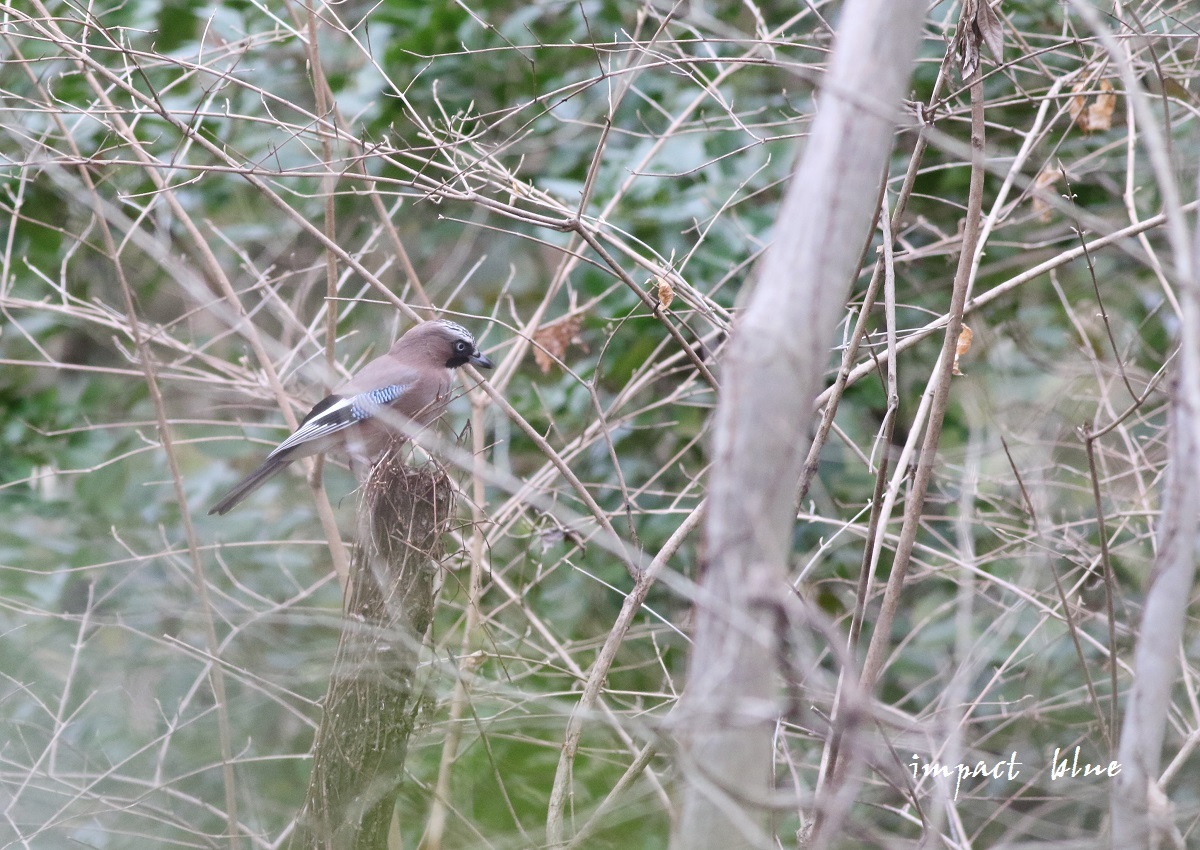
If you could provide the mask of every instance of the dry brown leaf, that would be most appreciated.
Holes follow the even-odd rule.
[[[973,332],[966,324],[962,324],[958,338],[952,368],[952,374],[958,376],[964,376],[959,367],[959,357],[965,355],[969,352],[973,338]]]
[[[1038,214],[1039,220],[1044,223],[1049,223],[1052,219],[1052,207],[1051,200],[1055,194],[1049,190],[1056,182],[1066,176],[1061,168],[1043,168],[1034,180],[1032,190],[1032,210]]]
[[[985,43],[998,64],[1003,62],[1003,31],[999,17],[986,0],[963,0],[962,9],[956,32],[953,46],[958,57],[961,77],[966,80],[980,67],[980,46]]]
[[[543,326],[534,335],[534,358],[542,373],[546,375],[557,360],[562,361],[570,344],[578,344],[585,352],[589,351],[579,335],[582,323],[582,315],[567,315]]]
[[[656,278],[657,288],[657,298],[662,309],[668,309],[674,298],[674,290],[669,282],[660,278]]]
[[[1089,105],[1086,95],[1080,94],[1090,86],[1087,81],[1079,81],[1072,87],[1073,94],[1068,105],[1069,114],[1078,127],[1085,133],[1102,132],[1111,129],[1117,99],[1112,84],[1106,78],[1099,83],[1100,92]]]
[[[1109,80],[1102,80],[1100,86],[1102,92],[1089,107],[1088,112],[1090,131],[1095,132],[1105,131],[1111,128],[1113,116],[1117,101],[1117,97]]]
[[[1073,122],[1078,123],[1081,117],[1085,114],[1087,107],[1087,98],[1083,95],[1079,93],[1085,89],[1088,85],[1083,81],[1079,81],[1072,86],[1072,96],[1068,102],[1068,112]]]

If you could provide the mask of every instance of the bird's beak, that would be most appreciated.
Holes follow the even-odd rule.
[[[470,363],[480,368],[487,369],[495,368],[493,362],[487,357],[477,350],[468,358]]]

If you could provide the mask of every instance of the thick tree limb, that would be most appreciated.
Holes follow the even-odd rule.
[[[364,503],[360,511],[360,544],[352,561],[346,619],[314,748],[313,771],[300,829],[292,842],[292,847],[348,850],[386,847],[396,793],[401,783],[408,742],[416,724],[422,690],[415,677],[421,641],[432,618],[434,606],[434,578],[440,543],[452,516],[452,490],[444,475],[436,468],[408,468],[398,452],[376,465],[365,485]]]
[[[1116,778],[1111,798],[1112,848],[1158,847],[1162,838],[1176,835],[1167,798],[1157,783],[1171,693],[1179,676],[1180,643],[1193,590],[1200,519],[1200,291],[1195,258],[1200,255],[1200,223],[1190,251],[1175,252],[1179,278],[1177,291],[1182,313],[1178,375],[1172,392],[1167,466],[1158,533],[1158,554],[1148,588],[1134,658],[1134,680],[1126,701],[1118,753],[1122,771]]]
[[[894,125],[914,59],[925,4],[908,0],[852,0],[845,6],[830,70],[822,86],[819,114],[806,150],[780,209],[773,243],[766,255],[758,284],[733,336],[716,417],[710,503],[706,529],[711,560],[698,593],[695,643],[687,692],[677,716],[681,744],[682,806],[672,846],[692,850],[775,846],[765,827],[772,772],[772,730],[777,712],[778,664],[778,616],[795,514],[794,496],[808,446],[814,398],[829,357],[829,348],[876,212],[880,181],[892,146]]]

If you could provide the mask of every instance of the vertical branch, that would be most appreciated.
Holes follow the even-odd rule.
[[[783,589],[795,515],[794,501],[808,446],[813,404],[828,358],[829,337],[837,324],[878,207],[879,181],[892,146],[894,119],[906,87],[919,38],[923,3],[853,0],[845,5],[832,62],[821,92],[821,108],[806,150],[779,211],[774,241],[766,254],[758,286],[732,337],[715,423],[710,501],[705,523],[710,561],[697,596],[695,639],[687,689],[678,713],[683,783],[681,812],[672,837],[674,847],[692,849],[776,846],[767,831],[767,802],[772,786],[772,742],[779,675],[777,600]]]
[[[318,16],[315,4],[304,11],[307,36],[305,46],[313,87],[316,110],[319,118],[336,128],[332,113],[333,95],[328,85],[321,60],[317,27]],[[335,153],[332,133],[320,133],[322,157],[325,167],[322,177],[322,193],[324,197],[324,232],[329,244],[336,244],[336,195],[338,179],[333,166]],[[334,374],[337,331],[337,255],[332,250],[325,249],[326,278],[326,296],[324,308],[326,313],[325,355],[330,374]],[[312,461],[308,482],[313,494],[319,518],[329,540],[341,538],[332,507],[324,492],[322,484],[324,462],[323,457],[319,456]],[[344,590],[349,582],[348,565],[343,558],[334,557],[334,567]]]
[[[941,353],[930,382],[931,404],[920,456],[906,504],[904,519],[881,609],[863,666],[862,679],[864,689],[870,691],[883,668],[884,660],[890,646],[891,630],[899,605],[900,595],[919,528],[927,489],[933,474],[951,382],[954,351],[960,331],[967,292],[972,274],[973,260],[980,231],[984,175],[984,153],[985,133],[983,84],[977,67],[969,79],[972,110],[971,133],[971,175],[963,238]]]
[[[1125,706],[1117,758],[1123,769],[1114,782],[1111,800],[1112,848],[1139,848],[1157,844],[1158,834],[1174,830],[1169,818],[1169,804],[1157,781],[1172,691],[1178,675],[1179,649],[1192,593],[1197,553],[1196,535],[1200,527],[1200,351],[1200,285],[1194,259],[1200,252],[1200,223],[1191,246],[1176,246],[1177,292],[1182,313],[1179,344],[1179,370],[1171,401],[1167,467],[1158,535],[1158,554],[1148,589],[1134,657],[1134,679]]]
[[[894,253],[892,221],[885,192],[881,202],[882,258],[877,270],[881,268],[884,281],[885,328],[889,358],[886,377],[888,405],[876,439],[879,460],[858,581],[847,644],[849,657],[856,658],[873,578],[871,567],[875,540],[879,532],[891,458],[891,443],[900,402],[896,356],[896,306]],[[831,718],[833,733],[826,742],[817,782],[817,794],[821,793],[829,778],[838,767],[842,738],[848,727],[845,718],[856,710],[860,692],[855,672],[847,668],[840,671]],[[855,677],[854,682],[846,682],[851,675]],[[816,437],[821,438],[820,426]],[[809,460],[815,459],[810,451]]]
[[[111,257],[127,312],[130,332],[134,340],[147,388],[154,406],[159,437],[170,472],[177,505],[187,541],[193,577],[201,610],[206,643],[209,654],[215,659],[220,653],[220,644],[217,637],[213,604],[200,552],[201,548],[191,516],[175,443],[153,360],[138,317],[133,293],[110,229],[103,215],[97,210],[96,214],[106,249]],[[210,663],[208,673],[217,709],[218,743],[221,759],[230,850],[238,850],[241,846],[232,742],[229,718],[229,705],[223,669],[221,663]],[[94,185],[84,169],[80,169],[83,179],[99,205]]]
[[[471,507],[472,515],[472,533],[469,546],[471,562],[465,610],[465,620],[459,652],[459,662],[467,658],[478,641],[481,620],[480,601],[483,586],[485,537],[484,530],[485,477],[486,396],[480,392],[471,393],[472,410],[471,431],[474,466]],[[471,698],[469,678],[472,673],[466,664],[460,664],[450,705],[446,736],[443,744],[434,794],[422,847],[426,850],[441,850],[447,823],[451,790],[451,775],[465,726],[464,718]]]
[[[416,725],[422,689],[415,678],[421,643],[433,615],[436,566],[442,536],[448,529],[453,507],[452,488],[439,468],[409,469],[401,452],[395,450],[371,471],[360,512],[360,544],[353,557],[345,622],[314,747],[313,770],[301,823],[292,843],[292,847],[385,848],[410,737]]]
[[[1096,509],[1098,541],[1104,581],[1106,615],[1108,626],[1108,650],[1110,659],[1117,658],[1116,624],[1114,601],[1116,593],[1115,580],[1109,551],[1108,532],[1100,486],[1100,473],[1097,467],[1095,453],[1096,438],[1089,426],[1084,425],[1080,430],[1085,446],[1091,482],[1093,499]],[[1113,750],[1113,733],[1116,727],[1118,688],[1116,663],[1109,663],[1111,687],[1109,706],[1109,717],[1106,723],[1102,714],[1097,716],[1102,734],[1109,746],[1109,752]],[[1068,612],[1064,608],[1064,617]]]
[[[1157,781],[1172,688],[1177,674],[1178,653],[1194,578],[1200,495],[1200,350],[1200,282],[1197,278],[1196,254],[1200,249],[1200,223],[1189,237],[1180,194],[1163,128],[1158,125],[1132,64],[1096,10],[1076,0],[1073,5],[1095,33],[1118,68],[1141,129],[1141,141],[1147,151],[1162,198],[1167,236],[1174,255],[1180,313],[1179,370],[1171,401],[1167,467],[1158,535],[1158,552],[1147,595],[1134,658],[1134,679],[1123,716],[1118,756],[1123,769],[1114,784],[1110,804],[1113,848],[1138,848],[1157,843],[1158,834],[1173,829],[1168,818],[1169,806]]]
[[[898,194],[895,209],[889,213],[887,209],[886,187],[887,182],[885,178],[881,200],[881,228],[885,231],[884,254],[875,263],[871,278],[863,297],[858,319],[843,350],[842,361],[832,386],[823,393],[825,400],[820,422],[806,460],[799,490],[798,503],[803,503],[819,466],[821,450],[825,445],[849,378],[861,343],[865,336],[867,322],[874,307],[880,283],[886,272],[894,276],[894,269],[886,268],[887,256],[891,249],[891,232],[900,225],[913,190],[928,143],[928,134],[923,131],[918,134],[902,186]],[[937,99],[946,76],[944,62],[930,96],[931,103]],[[893,342],[889,347],[890,357],[895,355]]]

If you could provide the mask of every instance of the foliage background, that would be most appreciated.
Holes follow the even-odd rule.
[[[433,307],[473,328],[499,367],[487,378],[511,410],[468,383],[450,418],[481,457],[457,471],[466,507],[447,562],[428,654],[434,689],[421,739],[413,744],[396,826],[405,846],[541,846],[555,788],[570,791],[560,815],[585,846],[665,847],[670,822],[671,710],[683,685],[692,583],[704,557],[695,522],[704,491],[706,423],[716,396],[696,360],[714,368],[813,112],[838,4],[368,3],[148,3],[0,4],[3,253],[0,269],[0,719],[0,836],[15,847],[278,846],[291,833],[306,787],[309,749],[339,629],[340,594],[327,533],[300,474],[280,477],[228,518],[205,517],[207,506],[283,435],[281,406],[301,415],[331,384]],[[1050,776],[1055,747],[1108,764],[1143,592],[1153,558],[1166,393],[1177,325],[1159,182],[1119,67],[1129,67],[1160,126],[1173,175],[1189,202],[1196,182],[1197,12],[1187,3],[1096,4],[1109,46],[1071,3],[1003,2],[1006,53],[999,67],[985,53],[988,141],[985,236],[967,319],[975,334],[948,412],[937,475],[869,739],[877,747],[845,846],[905,845],[938,836],[950,846],[1070,845],[1104,828],[1107,783]],[[916,177],[893,236],[900,410],[895,434],[879,439],[886,406],[884,309],[878,304],[794,536],[793,584],[832,643],[844,642],[855,612],[879,457],[889,453],[901,505],[911,431],[937,350],[966,194],[967,96],[947,55],[958,4],[932,4],[904,131],[898,134],[885,202],[894,210],[909,167]],[[795,847],[820,793],[826,724],[841,662],[829,652],[790,660],[802,698],[785,704],[777,739],[780,842]],[[645,564],[681,529],[663,574],[626,632],[567,774],[557,772],[567,723],[632,583],[622,552]],[[1162,778],[1182,840],[1196,829],[1196,630],[1189,630]],[[913,782],[910,763],[996,762],[1016,752],[1025,766],[1019,781]],[[829,337],[831,378],[879,254],[878,232],[841,328],[796,328]],[[328,465],[325,480],[344,539],[353,538],[353,478]],[[1085,133],[1070,111],[1109,95],[1115,94],[1112,120]],[[885,579],[900,510],[882,526],[874,581]],[[860,611],[869,635],[876,596]]]

